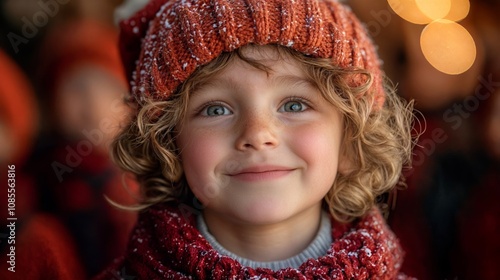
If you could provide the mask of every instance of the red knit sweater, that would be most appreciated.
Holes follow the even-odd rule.
[[[115,262],[112,267],[100,274],[96,279],[113,279],[119,276],[123,278],[134,277],[141,279],[407,279],[404,275],[398,273],[401,266],[403,253],[396,237],[388,228],[378,210],[373,208],[361,219],[349,224],[341,224],[332,219],[332,232],[333,242],[326,255],[318,259],[311,259],[302,264],[298,269],[288,268],[275,271],[262,268],[255,269],[243,266],[235,260],[221,255],[210,246],[197,230],[195,216],[187,214],[182,207],[164,204],[155,206],[141,214],[128,247],[126,255]]]

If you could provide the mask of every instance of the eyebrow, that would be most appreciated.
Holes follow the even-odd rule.
[[[300,87],[298,86],[305,87],[313,87],[315,88],[316,86],[311,80],[303,77],[301,77],[294,75],[280,75],[282,76],[277,76],[272,78],[270,83],[274,86],[278,87],[282,86],[283,87]]]
[[[233,79],[225,78],[212,78],[199,85],[195,91],[192,93],[195,94],[198,92],[200,88],[207,87],[217,88],[218,87],[224,87],[228,88],[233,91],[234,91],[240,88],[240,87]]]

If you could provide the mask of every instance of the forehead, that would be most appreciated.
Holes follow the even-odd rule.
[[[290,53],[290,50],[285,49],[284,47],[273,45],[249,45],[242,47],[239,51],[242,56],[251,60],[260,62],[270,67],[274,65],[279,62],[280,63],[290,64],[296,67],[300,66],[300,63],[295,59],[294,59]]]
[[[267,78],[273,80],[285,76],[305,78],[306,74],[304,66],[296,59],[293,58],[290,54],[276,46],[261,46],[251,45],[240,49],[239,53],[242,58],[236,55],[228,64],[226,67],[216,74],[214,78],[227,77],[244,77],[241,71],[250,72],[256,74],[267,75]]]

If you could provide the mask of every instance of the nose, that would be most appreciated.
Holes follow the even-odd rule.
[[[271,118],[273,117],[265,116],[255,116],[258,114],[254,114],[243,118],[238,125],[241,127],[240,132],[235,143],[236,149],[241,151],[254,150],[272,149],[279,145],[277,134],[277,128],[276,121]]]

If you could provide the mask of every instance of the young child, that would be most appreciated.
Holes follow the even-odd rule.
[[[377,197],[393,188],[399,181],[402,167],[409,159],[412,141],[410,135],[411,105],[406,105],[389,89],[385,89],[379,63],[372,44],[361,25],[349,9],[336,1],[318,0],[231,1],[217,0],[184,1],[152,1],[134,16],[122,23],[122,49],[135,99],[136,117],[116,139],[113,149],[114,158],[121,167],[135,174],[141,185],[143,198],[139,220],[131,238],[126,255],[97,278],[104,279],[120,276],[147,279],[386,279],[404,278],[399,273],[403,254],[396,238],[386,225],[375,203]]]

